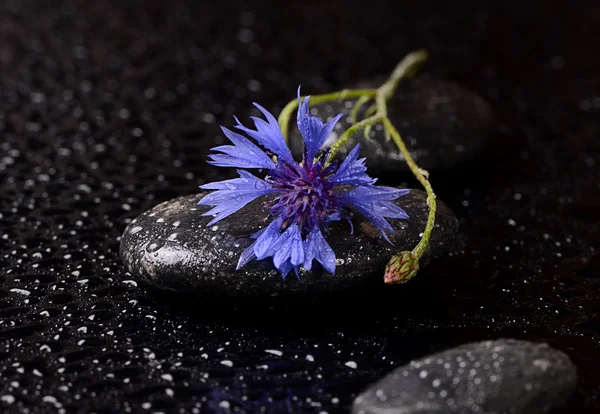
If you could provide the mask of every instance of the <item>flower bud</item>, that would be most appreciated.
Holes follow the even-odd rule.
[[[391,260],[387,264],[384,277],[384,282],[387,284],[396,284],[405,283],[415,276],[419,269],[419,260],[412,252],[404,251],[393,256]]]

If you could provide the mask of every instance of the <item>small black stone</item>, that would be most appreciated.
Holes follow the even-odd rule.
[[[251,235],[265,225],[266,214],[263,210],[263,200],[256,200],[240,211],[207,228],[210,218],[201,215],[210,208],[196,205],[204,194],[193,194],[165,202],[142,214],[130,223],[122,236],[120,254],[129,271],[136,277],[158,288],[201,295],[251,296],[279,296],[293,294],[325,293],[370,282],[383,283],[383,272],[386,264],[394,253],[404,250],[411,250],[418,242],[425,225],[428,212],[425,192],[418,190],[412,191],[394,201],[408,212],[410,220],[389,219],[397,234],[394,247],[386,242],[370,222],[359,214],[353,216],[354,235],[350,235],[350,226],[346,221],[332,223],[327,239],[338,259],[335,276],[327,273],[315,261],[310,273],[301,268],[299,280],[291,273],[284,281],[269,259],[251,262],[238,271],[236,267],[241,252],[252,243]],[[421,268],[431,260],[441,256],[456,247],[458,236],[458,222],[451,210],[439,201],[435,226],[430,243],[430,247],[421,260]]]
[[[352,414],[389,413],[440,413],[533,414],[544,413],[565,403],[575,388],[577,376],[576,369],[567,355],[544,344],[505,339],[465,345],[420,359],[397,369],[370,387],[355,399]]]
[[[494,114],[491,107],[479,94],[456,83],[440,80],[424,74],[402,81],[395,94],[388,103],[388,116],[400,133],[411,155],[420,167],[429,170],[445,170],[476,157],[493,137],[495,130]],[[367,164],[371,170],[408,170],[406,163],[393,141],[386,141],[381,124],[371,130],[369,140],[365,139],[362,130],[350,138],[348,145],[337,153],[342,157],[358,143],[362,144],[360,156],[367,157]],[[355,100],[348,100],[341,102],[330,102],[311,106],[311,113],[323,120],[329,120],[341,112],[345,114],[338,124],[326,145],[331,145],[334,140],[351,126],[350,113]],[[300,155],[303,149],[301,136],[295,124],[290,126],[290,145],[296,156]],[[382,82],[370,81],[357,85],[358,88],[377,88]]]

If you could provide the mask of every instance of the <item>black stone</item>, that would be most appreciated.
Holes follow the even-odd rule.
[[[424,74],[402,82],[388,104],[388,116],[400,133],[413,158],[421,168],[434,171],[447,169],[476,157],[493,137],[495,132],[494,114],[492,108],[479,94],[456,83],[440,80]],[[361,145],[361,155],[367,158],[367,164],[371,169],[392,170],[408,170],[406,163],[393,141],[386,141],[381,124],[371,130],[369,140],[365,139],[362,130],[350,138],[348,145],[337,153],[342,157],[359,142]],[[328,120],[340,113],[347,114],[339,122],[330,139],[334,139],[350,127],[350,112],[355,100],[349,100],[341,102],[332,102],[311,106],[312,114],[324,120]],[[290,125],[291,146],[296,156],[302,153],[302,140],[295,125]],[[357,85],[358,88],[377,88],[382,81],[372,81]]]
[[[386,413],[410,414],[417,413],[442,413],[531,414],[544,413],[565,403],[575,388],[577,376],[576,369],[567,355],[544,344],[506,339],[468,344],[420,359],[397,369],[370,387],[356,398],[352,410],[353,414]]]
[[[327,273],[316,262],[310,273],[301,268],[299,281],[292,274],[284,281],[274,268],[270,260],[253,261],[239,270],[235,269],[240,253],[253,242],[249,236],[265,224],[262,200],[256,200],[237,213],[207,228],[207,224],[212,218],[200,215],[209,208],[196,205],[202,194],[193,194],[165,202],[142,214],[127,227],[122,237],[120,254],[129,271],[136,277],[159,288],[208,295],[263,296],[278,296],[299,293],[324,293],[369,282],[382,283],[385,265],[395,252],[412,249],[418,242],[425,225],[428,212],[425,193],[419,190],[413,190],[396,201],[410,216],[410,220],[389,220],[396,232],[395,247],[388,244],[371,224],[358,213],[353,217],[354,235],[350,235],[350,228],[347,221],[331,224],[328,240],[338,259],[335,276]],[[430,261],[445,254],[457,244],[458,223],[451,210],[442,203],[438,203],[436,222],[429,249],[421,260],[421,268]]]

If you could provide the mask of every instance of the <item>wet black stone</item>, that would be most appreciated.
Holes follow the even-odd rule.
[[[352,219],[355,232],[352,236],[347,222],[333,224],[328,239],[338,259],[335,275],[330,275],[317,264],[310,273],[301,269],[299,281],[292,275],[284,281],[274,268],[270,260],[254,261],[239,270],[235,269],[240,253],[253,242],[249,236],[264,226],[265,215],[261,200],[256,200],[241,211],[207,228],[207,224],[212,218],[200,215],[209,208],[196,205],[202,194],[189,195],[165,202],[142,214],[129,225],[123,235],[120,248],[121,257],[129,270],[134,276],[159,288],[196,293],[203,295],[270,296],[300,293],[324,293],[366,283],[382,283],[383,271],[387,262],[395,252],[412,249],[419,241],[428,213],[425,192],[414,190],[396,201],[412,217],[408,220],[389,220],[397,232],[394,246],[389,245],[371,224],[358,214]],[[457,245],[458,223],[451,210],[439,202],[436,219],[436,224],[428,250],[421,260],[422,268],[431,260],[445,254]]]
[[[567,355],[544,344],[506,339],[468,344],[420,359],[397,369],[370,387],[356,398],[352,410],[354,414],[385,413],[442,413],[533,414],[544,413],[565,403],[575,389],[577,377],[576,369]]]
[[[421,75],[403,81],[388,104],[388,116],[399,131],[413,158],[421,168],[432,170],[444,170],[475,158],[493,137],[495,132],[494,112],[488,103],[477,93],[456,83],[437,79],[427,75]],[[348,146],[340,150],[339,155],[342,157],[359,142],[361,145],[361,155],[367,158],[367,166],[383,170],[409,170],[394,142],[385,139],[382,127],[378,125],[371,130],[369,140],[365,139],[362,131],[350,138]],[[355,100],[314,105],[312,114],[324,120],[328,120],[340,113],[347,114],[340,121],[330,139],[329,144],[350,126],[350,112]],[[291,125],[291,145],[295,154],[300,156],[302,149],[302,141],[295,125]],[[376,88],[385,80],[360,83],[357,88]]]

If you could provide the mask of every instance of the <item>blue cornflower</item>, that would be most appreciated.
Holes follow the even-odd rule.
[[[237,269],[254,259],[261,260],[271,257],[274,265],[284,278],[293,269],[297,275],[301,265],[307,270],[311,269],[313,260],[317,260],[327,272],[334,274],[336,259],[335,254],[325,239],[328,223],[345,219],[351,224],[349,219],[351,207],[369,219],[387,241],[391,243],[387,233],[395,234],[386,218],[408,219],[406,212],[391,201],[405,194],[410,190],[373,185],[377,181],[366,174],[365,158],[358,159],[359,145],[355,146],[342,162],[325,163],[331,149],[322,148],[342,114],[325,123],[309,114],[309,96],[302,101],[298,90],[299,108],[297,114],[297,123],[304,140],[304,151],[301,164],[295,161],[286,143],[275,117],[260,105],[254,104],[267,119],[252,117],[255,129],[244,127],[235,116],[236,128],[244,132],[255,142],[222,126],[223,133],[234,144],[215,147],[209,163],[216,166],[238,168],[239,178],[202,185],[202,189],[217,190],[202,198],[198,204],[214,206],[205,216],[214,216],[209,226],[236,212],[258,197],[264,196],[268,199],[264,204],[272,220],[269,225],[250,236],[255,240],[240,256]],[[263,180],[243,169],[265,170],[267,174]]]

